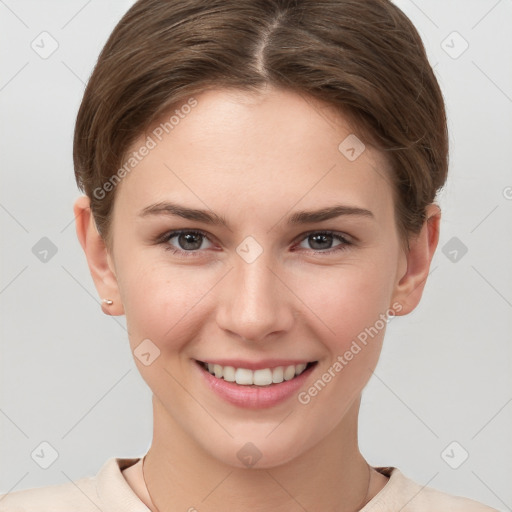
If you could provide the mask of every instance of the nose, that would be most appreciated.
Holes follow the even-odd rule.
[[[216,317],[218,326],[225,331],[242,339],[253,342],[261,342],[290,330],[293,324],[294,317],[293,304],[293,295],[284,283],[279,271],[270,267],[270,262],[264,252],[256,261],[249,263],[240,258],[234,263],[234,267],[225,278],[219,291]]]

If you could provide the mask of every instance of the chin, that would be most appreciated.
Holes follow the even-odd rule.
[[[211,438],[202,442],[204,448],[214,459],[223,464],[240,469],[269,469],[283,465],[298,457],[316,442],[307,439],[303,436],[291,436],[282,425],[270,434],[268,429],[259,435],[254,434],[254,428],[246,435],[240,434],[233,438],[225,439],[221,442]],[[281,428],[281,432],[276,431]]]

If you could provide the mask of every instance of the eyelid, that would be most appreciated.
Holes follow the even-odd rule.
[[[332,230],[324,229],[314,229],[301,234],[296,239],[297,241],[301,241],[307,238],[312,235],[317,234],[322,234],[331,235],[334,237],[339,237],[344,240],[348,243],[353,243],[357,240],[350,235],[346,233]]]
[[[199,234],[203,236],[213,243],[209,234],[204,231],[200,229],[192,228],[182,228],[180,229],[170,230],[156,237],[155,241],[158,243],[163,243],[175,237],[185,233]]]
[[[339,253],[349,249],[355,245],[353,237],[344,233],[331,230],[312,230],[300,235],[300,236],[294,244],[293,250],[298,245],[313,235],[327,235],[338,241],[339,244],[327,249],[319,250],[303,248],[299,247],[298,249],[310,254],[322,256],[328,255],[334,253]]]
[[[173,253],[174,254],[178,254],[182,256],[187,257],[199,255],[204,252],[205,249],[191,250],[188,251],[174,246],[169,243],[171,239],[178,237],[182,234],[195,234],[203,236],[210,244],[215,245],[215,242],[211,240],[210,235],[201,229],[189,228],[183,228],[181,229],[171,230],[156,238],[155,243],[161,245],[165,245],[164,249]]]

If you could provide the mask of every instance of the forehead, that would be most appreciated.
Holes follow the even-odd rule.
[[[357,206],[388,211],[392,202],[392,189],[386,161],[381,154],[369,146],[364,147],[346,119],[331,107],[310,97],[286,90],[270,88],[259,94],[229,90],[210,90],[194,97],[194,107],[177,107],[136,141],[128,153],[128,157],[145,146],[151,147],[121,181],[118,200],[141,209],[151,203],[179,198],[196,206],[236,211],[241,207],[273,208],[281,203],[287,209],[299,202],[301,208],[318,205],[318,201],[351,203]]]

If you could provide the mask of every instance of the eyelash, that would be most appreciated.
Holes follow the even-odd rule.
[[[199,235],[209,240],[205,231],[191,229],[193,230],[178,230],[165,233],[165,234],[157,239],[157,243],[163,245],[165,250],[177,255],[185,257],[197,257],[201,250],[192,250],[188,251],[177,249],[169,244],[169,241],[174,238],[183,234]],[[332,236],[333,239],[342,243],[332,248],[324,250],[319,250],[309,249],[316,254],[326,255],[346,250],[353,245],[346,237],[338,233],[331,231],[324,230],[322,231],[311,231],[304,233],[298,241],[299,244],[313,235],[323,235]]]

